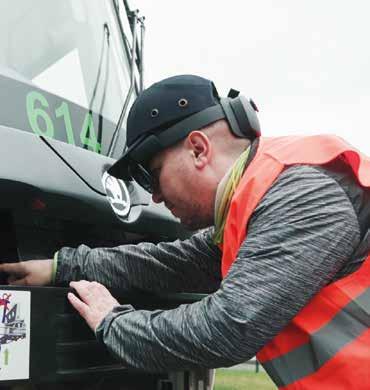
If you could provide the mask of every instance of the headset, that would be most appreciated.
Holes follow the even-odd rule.
[[[133,177],[143,187],[149,192],[153,192],[153,185],[147,164],[150,159],[159,152],[175,144],[184,138],[194,130],[202,128],[220,119],[224,119],[228,122],[231,132],[236,136],[240,138],[247,138],[252,141],[261,136],[260,124],[256,113],[258,109],[256,105],[252,100],[240,95],[238,91],[231,89],[226,98],[219,98],[219,104],[209,107],[186,118],[180,121],[160,132],[150,133],[145,133],[140,137],[127,149],[123,155],[107,172],[116,177],[131,180]]]
[[[261,135],[259,120],[256,114],[257,108],[254,102],[242,96],[230,97],[230,95],[240,94],[238,91],[230,90],[228,98],[220,98],[220,104],[209,107],[178,122],[162,131],[148,134],[144,134],[135,141],[125,153],[134,161],[145,164],[145,160],[153,156],[158,152],[174,144],[183,139],[194,130],[202,128],[220,119],[226,119],[233,134],[241,138],[246,138],[253,140]]]
[[[258,108],[252,99],[247,99],[244,95],[239,95],[239,91],[230,88],[227,98],[220,98],[220,103],[226,118],[231,130],[235,136],[243,138],[248,138],[252,140],[261,136],[260,124],[256,112],[258,112]]]

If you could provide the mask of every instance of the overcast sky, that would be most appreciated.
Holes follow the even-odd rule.
[[[267,136],[292,134],[335,133],[345,138],[370,156],[370,52],[369,48],[370,30],[370,0],[230,0],[226,1],[208,0],[131,0],[129,5],[139,9],[146,18],[146,37],[145,42],[146,87],[160,79],[177,74],[192,73],[213,79],[220,94],[227,95],[229,88],[238,89],[245,95],[254,99],[260,110],[260,118],[263,134]]]

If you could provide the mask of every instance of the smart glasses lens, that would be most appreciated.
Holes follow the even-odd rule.
[[[132,176],[137,183],[147,191],[152,194],[153,192],[153,180],[152,176],[148,170],[141,165],[135,162],[134,162],[130,164],[129,168],[131,176]]]

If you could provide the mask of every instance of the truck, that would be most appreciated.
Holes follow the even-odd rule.
[[[128,243],[170,241],[190,235],[163,205],[153,204],[150,195],[133,181],[125,182],[108,175],[107,170],[120,157],[125,145],[125,121],[130,106],[144,86],[143,46],[145,29],[144,20],[137,10],[131,10],[126,0],[34,0],[2,0],[0,4],[0,133],[1,140],[0,189],[0,226],[1,234],[0,261],[12,262],[52,258],[56,250],[64,246],[75,247],[83,243],[92,247],[116,246]],[[6,275],[0,275],[0,295],[12,296],[4,310],[14,310],[14,305],[20,305],[25,316],[2,322],[3,339],[7,349],[0,350],[0,387],[15,388],[21,384],[25,388],[83,388],[167,390],[213,389],[214,371],[202,368],[177,372],[148,373],[126,367],[97,342],[93,333],[67,302],[68,287],[52,287],[10,286],[6,284]],[[143,291],[116,292],[114,296],[124,296],[124,301],[146,309],[169,308],[203,299],[203,295],[186,293],[153,295]],[[25,362],[25,374],[20,375],[19,361]],[[12,361],[15,365],[14,372],[7,371]]]

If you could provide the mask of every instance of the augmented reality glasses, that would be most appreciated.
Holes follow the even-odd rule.
[[[138,163],[134,161],[130,161],[128,169],[129,173],[134,180],[143,188],[148,192],[153,195],[154,190],[157,188],[158,184],[152,175],[145,167]]]
[[[224,113],[221,106],[212,106],[205,110],[190,117],[159,133],[146,134],[135,142],[126,153],[129,157],[128,162],[128,172],[131,177],[148,192],[152,193],[158,185],[158,181],[146,167],[152,157],[161,151],[175,144],[184,138],[194,130],[201,128],[211,122],[224,118]]]
[[[220,105],[215,105],[188,117],[163,131],[151,132],[146,133],[130,145],[123,155],[108,171],[108,173],[118,178],[125,180],[129,180],[133,179],[148,192],[153,193],[158,185],[158,180],[153,176],[148,168],[148,164],[153,157],[162,150],[174,145],[193,131],[225,117],[225,113]]]

